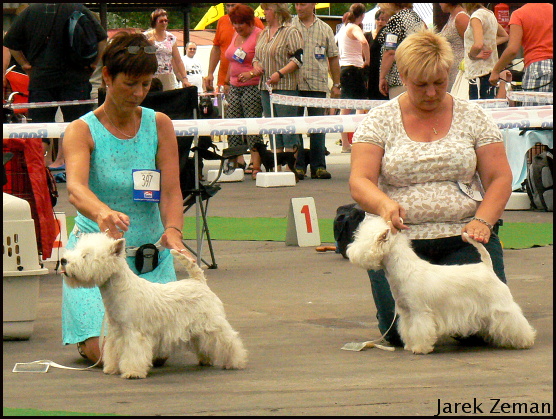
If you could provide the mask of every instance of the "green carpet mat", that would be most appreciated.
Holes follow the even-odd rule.
[[[500,227],[499,236],[504,249],[520,249],[543,246],[549,245],[553,244],[553,223],[504,223],[504,225]]]
[[[208,217],[208,224],[212,240],[251,241],[285,241],[287,226],[287,218],[242,218],[220,217]],[[522,249],[553,244],[553,223],[504,223],[499,232],[504,249]],[[322,243],[334,243],[332,219],[319,219],[319,229]],[[191,240],[196,238],[195,217],[185,217],[183,231],[185,239]],[[69,233],[74,226],[74,217],[67,217],[67,229]]]

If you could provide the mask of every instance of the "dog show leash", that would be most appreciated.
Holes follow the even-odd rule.
[[[397,316],[396,313],[391,324],[387,330],[382,336],[377,339],[371,341],[359,342],[350,342],[345,344],[341,349],[351,351],[361,351],[365,349],[375,347],[382,350],[389,351],[395,351],[395,347],[387,346],[376,343],[382,340],[388,333],[391,329],[395,323]],[[395,313],[398,311],[395,309]]]
[[[53,361],[49,360],[40,360],[27,363],[16,363],[12,371],[13,373],[24,372],[44,373],[48,372],[49,367],[71,370],[82,371],[90,370],[98,365],[102,361],[105,332],[105,327],[107,324],[107,317],[106,313],[104,315],[99,338],[99,343],[100,353],[99,358],[96,363],[88,367],[82,368],[64,366]]]

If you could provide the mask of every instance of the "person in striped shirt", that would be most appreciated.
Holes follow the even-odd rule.
[[[301,96],[310,97],[326,98],[328,90],[328,76],[329,68],[333,84],[330,91],[331,97],[340,98],[340,77],[339,54],[331,27],[316,16],[314,11],[316,3],[294,3],[298,15],[293,17],[292,23],[303,35],[305,55],[300,78],[300,90]],[[300,179],[305,178],[307,163],[311,165],[311,179],[330,179],[331,175],[326,169],[325,152],[325,133],[311,133],[310,138],[310,152],[308,157],[303,153],[298,154],[296,170]],[[320,116],[325,114],[325,108],[307,108],[308,116]],[[305,107],[299,107],[298,116],[303,116]]]
[[[303,39],[300,31],[291,24],[292,19],[288,9],[287,3],[261,3],[268,26],[263,30],[259,36],[255,50],[255,56],[253,60],[254,74],[260,77],[259,87],[263,106],[264,117],[271,117],[270,97],[267,85],[271,88],[273,93],[284,95],[299,96],[300,70],[303,61]],[[285,151],[294,152],[299,146],[299,134],[276,134],[275,139],[277,152]],[[297,107],[282,105],[274,105],[274,117],[288,117],[297,116]]]

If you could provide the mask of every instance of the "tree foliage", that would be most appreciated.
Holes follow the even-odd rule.
[[[138,28],[145,30],[150,28],[150,12],[122,12],[116,13],[108,11],[108,29],[113,29],[129,27]],[[217,3],[192,3],[190,15],[190,29],[193,29],[209,9]],[[348,11],[352,3],[331,3],[330,13],[328,8],[320,9],[317,10],[317,15],[324,15],[341,16]],[[179,11],[168,11],[169,19],[169,29],[183,29],[183,13]],[[366,6],[367,10],[371,10],[377,4],[373,3],[362,3]],[[255,9],[261,4],[259,3],[245,3]],[[290,11],[295,14],[294,3],[290,3]],[[207,29],[216,29],[216,22],[207,27]],[[153,12],[157,5],[153,3]]]

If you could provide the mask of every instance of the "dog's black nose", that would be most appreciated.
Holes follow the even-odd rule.
[[[62,266],[65,266],[67,264],[67,260],[65,258],[61,258],[60,262]]]

